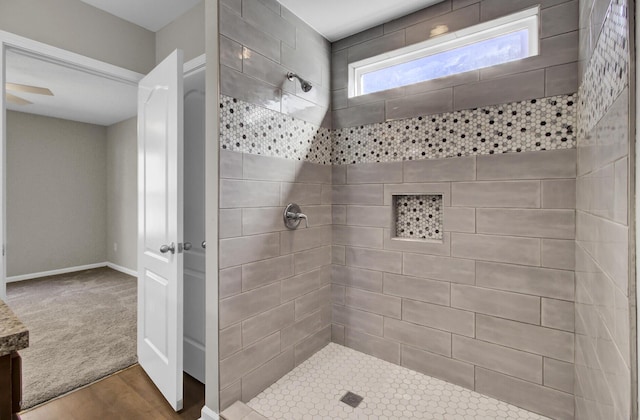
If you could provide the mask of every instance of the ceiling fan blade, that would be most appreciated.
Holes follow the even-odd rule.
[[[11,83],[6,83],[5,86],[6,90],[11,91],[36,94],[51,96],[54,96],[52,92],[49,89],[45,88],[27,85]]]
[[[17,105],[27,105],[32,104],[32,102],[11,94],[10,93],[6,93],[6,97],[7,101]]]

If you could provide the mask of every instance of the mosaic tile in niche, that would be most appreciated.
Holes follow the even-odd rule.
[[[331,144],[331,135],[330,130],[296,118],[233,98],[222,95],[220,104],[221,126],[220,138],[221,148],[240,152],[296,160],[303,160],[323,164],[330,164]]]
[[[333,131],[332,164],[348,164],[370,162],[384,162],[440,158],[515,152],[576,148],[576,95],[571,94],[455,112],[341,129]]]
[[[629,72],[630,52],[629,48],[628,5],[627,0],[612,0],[599,39],[588,64],[579,90],[578,125],[581,139],[591,131],[624,89],[629,84]]]
[[[398,195],[394,197],[396,221],[396,237],[401,238],[431,240],[442,240],[443,236],[442,228],[443,214],[443,200],[442,195]]]

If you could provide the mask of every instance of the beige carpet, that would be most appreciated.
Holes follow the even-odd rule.
[[[82,386],[136,363],[136,315],[137,283],[135,278],[108,268],[101,268],[79,272],[7,284],[8,305],[30,330],[30,347],[20,352],[23,360],[23,410]]]

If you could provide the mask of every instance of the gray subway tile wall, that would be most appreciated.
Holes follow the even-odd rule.
[[[633,174],[634,158],[632,143],[633,128],[630,124],[634,112],[629,92],[634,79],[631,70],[635,62],[628,48],[633,39],[631,3],[625,0],[590,0],[580,2],[580,97],[578,117],[578,139],[575,260],[576,280],[575,329],[575,374],[576,418],[587,419],[613,418],[619,419],[636,417],[636,391],[633,386],[636,355],[632,355],[631,339],[635,340],[635,335],[630,329],[629,320],[634,318],[634,282],[629,259],[634,250],[628,215],[633,195],[627,188]],[[546,322],[569,329],[568,317],[559,318],[559,314],[567,309],[548,301]],[[551,385],[559,389],[569,387],[562,379],[565,375],[558,377],[549,377]]]
[[[221,54],[225,59],[221,60],[221,93],[225,95],[299,118],[319,126],[323,124],[326,112],[329,108],[330,82],[327,77],[330,70],[330,47],[328,42],[307,25],[295,17],[284,7],[275,10],[256,0],[244,0],[240,2],[223,2],[220,6],[220,33],[226,40],[220,44]],[[313,91],[308,93],[297,90],[296,86],[285,77],[288,71],[299,73],[301,77],[310,80],[314,86]],[[238,56],[238,45],[242,45],[242,50]],[[312,112],[303,112],[308,108]]]
[[[384,336],[389,339],[405,344],[429,350],[431,352],[447,356],[451,355],[451,338],[449,334],[440,330],[404,321],[389,319],[385,319]]]
[[[383,291],[383,273],[375,271],[355,268],[344,265],[332,265],[332,284],[334,284],[374,291]]]
[[[221,390],[221,405],[225,407],[238,400],[248,401],[325,345],[330,342],[332,211],[331,203],[322,193],[323,186],[331,187],[331,166],[308,162],[301,163],[294,160],[222,150],[221,157],[225,170],[221,172],[221,206],[223,210],[240,216],[240,226],[226,230],[227,234],[220,238],[220,316],[221,340],[228,340],[230,344],[224,344],[220,354]],[[291,232],[286,229],[282,220],[283,204],[297,200],[309,217],[310,227]]]
[[[471,338],[455,335],[452,338],[452,357],[475,365],[511,376],[520,378],[538,384],[542,384],[543,380],[543,357],[535,354],[526,352]]]
[[[574,368],[573,364],[559,361],[547,358],[544,358],[544,382],[545,386],[570,393],[574,393]]]
[[[251,398],[331,341],[487,394],[553,418],[574,418],[574,392],[577,418],[624,418],[630,405],[628,258],[628,176],[628,98],[627,90],[610,90],[619,96],[587,112],[583,97],[577,98],[578,0],[450,0],[330,44],[283,7],[249,0],[225,0],[221,11],[236,27],[226,24],[221,30],[223,105],[238,111],[223,131],[221,162],[221,216],[227,224],[221,237],[220,308],[221,334],[227,342],[221,350],[222,406]],[[516,63],[357,99],[346,98],[348,62],[427,36],[429,24],[463,15],[461,22],[482,22],[538,4],[542,7],[541,55]],[[392,238],[392,193],[443,193],[444,240],[439,244],[402,243]],[[526,123],[527,135],[514,132],[497,147],[463,142],[438,150],[416,147],[401,139],[415,126],[439,118],[451,120],[437,127],[457,129],[456,135],[476,136],[474,106],[504,127],[528,113],[539,116]],[[299,199],[310,216],[311,228],[289,233],[281,224],[282,205]],[[611,13],[594,13],[592,19],[605,28],[621,21],[626,1],[612,0]],[[315,84],[311,95],[303,94],[296,85],[273,75],[286,70],[298,71]],[[581,119],[592,126],[581,136],[576,154],[576,104],[581,105]],[[259,112],[258,125],[238,129],[242,112]],[[611,346],[597,347],[598,325],[604,325]],[[579,46],[597,58],[598,48]],[[469,118],[471,125],[454,123],[455,118]],[[317,105],[310,114],[298,112],[311,104]],[[332,97],[332,121],[325,117]],[[597,286],[594,277],[610,280]]]
[[[333,96],[340,99],[334,108],[333,128],[337,129],[375,123],[381,123],[393,119],[411,117],[544,97],[577,92],[578,80],[570,71],[577,68],[578,54],[578,0],[530,1],[520,0],[516,1],[484,0],[470,1],[446,0],[435,5],[336,42],[332,43],[332,86]],[[347,67],[349,63],[429,39],[433,28],[439,25],[445,25],[453,31],[510,14],[540,4],[541,10],[540,55],[532,57],[513,63],[473,72],[466,77],[453,77],[444,86],[441,80],[437,83],[426,83],[419,87],[422,91],[417,93],[414,87],[400,88],[380,94],[368,95],[373,102],[363,105],[364,97],[356,101],[345,101],[347,82]]]
[[[402,365],[409,368],[425,374],[436,377],[467,388],[472,388],[475,381],[474,376],[474,366],[471,364],[429,352],[414,347],[406,346],[402,346]]]
[[[452,186],[452,205],[456,206],[476,208],[517,208],[521,209],[526,208],[540,208],[540,181],[489,181],[487,182],[466,182],[454,183]]]
[[[481,368],[476,368],[476,390],[481,393],[497,398],[501,400],[509,401],[515,405],[534,411],[538,410],[539,406],[543,406],[546,415],[552,418],[562,420],[574,419],[574,399],[572,395],[568,393],[559,391],[546,386],[542,386],[510,376],[501,374],[493,371]]]
[[[331,197],[330,136],[330,119],[326,118],[330,97],[330,47],[328,42],[276,1],[224,0],[220,7],[220,36],[222,111],[221,204],[225,234],[220,237],[220,336],[228,339],[220,360],[221,384],[220,401],[223,409],[238,400],[248,401],[330,341],[331,235],[332,216]],[[282,223],[283,204],[297,200],[309,217],[311,228],[307,231],[288,232]],[[290,70],[313,82],[313,90],[308,93],[302,92],[297,84],[285,78]]]
[[[476,338],[513,348],[572,363],[574,359],[574,337],[571,333],[538,326],[520,323],[515,321],[482,315],[477,315],[477,334]]]
[[[402,183],[398,183],[397,167],[388,163],[367,163],[347,165],[341,180],[345,185],[334,185],[334,245],[344,248],[345,258],[334,260],[332,279],[334,287],[332,324],[338,340],[353,348],[425,373],[483,392],[491,392],[506,401],[555,418],[571,418],[573,407],[572,379],[565,374],[574,364],[573,310],[575,294],[573,245],[576,219],[571,199],[560,199],[556,190],[572,193],[571,187],[575,181],[576,150],[556,150],[487,156],[451,158],[446,160],[415,160],[402,162]],[[443,256],[435,249],[423,248],[419,251],[398,247],[390,236],[380,244],[377,236],[362,240],[379,227],[367,227],[362,236],[352,233],[362,228],[357,214],[365,214],[369,206],[375,218],[384,221],[384,207],[390,220],[392,212],[391,192],[430,193],[434,190],[446,192],[450,199],[444,202],[445,237],[450,236],[450,252]],[[517,388],[509,392],[489,382],[513,377]],[[544,382],[544,360],[549,360],[549,370],[562,366],[562,372]],[[367,179],[349,174],[375,173],[374,184],[359,184]],[[362,203],[362,190],[370,187],[369,203]],[[488,373],[481,378],[477,374],[482,367]],[[400,362],[395,361],[399,350],[401,355]],[[531,390],[529,396],[520,393]]]
[[[547,238],[558,239],[575,239],[575,210],[563,209],[488,209],[484,208],[476,210],[477,228],[478,233]]]
[[[512,180],[570,178],[575,178],[576,174],[576,154],[575,150],[558,150],[557,152],[551,153],[538,152],[484,156],[479,156],[477,162],[477,174],[478,180]]]
[[[472,26],[480,23],[480,10],[481,4],[479,2],[460,8],[434,18],[419,22],[405,28],[407,45],[423,41],[430,38],[432,30],[439,25],[446,25],[451,32]],[[399,28],[396,32],[401,32],[403,28]]]
[[[380,337],[367,334],[361,331],[355,330],[352,331],[345,327],[345,340],[344,344],[354,349],[374,356],[378,358],[389,362],[398,364],[401,358],[400,351],[400,345],[396,342],[390,341]]]
[[[476,284],[480,286],[494,289],[510,291],[573,301],[574,297],[574,277],[572,269],[559,270],[541,267],[529,267],[522,265],[512,265],[478,261],[476,265]]]
[[[554,82],[553,74],[546,70],[553,68],[559,65],[569,64],[574,64],[578,57],[576,46],[578,35],[578,31],[574,31],[563,34],[542,39],[540,42],[540,54],[521,61],[517,61],[512,63],[507,63],[503,66],[497,66],[493,68],[488,68],[480,70],[481,74],[481,79],[487,80],[494,79],[527,71],[543,70],[545,74],[545,95],[548,82]],[[577,85],[573,85],[568,90],[560,93],[568,93],[575,92]],[[576,6],[575,2],[571,2],[570,5]],[[541,19],[545,19],[544,15]]]
[[[456,86],[453,90],[453,110],[460,110],[525,100],[544,97],[545,83],[545,71],[542,69],[515,74],[493,79],[483,80],[470,84],[460,86]]]
[[[533,265],[540,265],[540,239],[529,237],[500,236],[490,235],[472,234],[454,233],[452,235],[451,256],[473,260],[493,261],[516,264]]]
[[[528,296],[515,293],[487,289],[466,285],[455,284],[451,286],[451,305],[452,307],[483,314],[529,323],[536,324],[540,322],[541,316],[541,301],[539,297],[533,296]]]
[[[578,66],[577,62],[567,64],[549,67],[546,68],[545,75],[545,96],[555,96],[568,93],[573,91],[578,82]]]

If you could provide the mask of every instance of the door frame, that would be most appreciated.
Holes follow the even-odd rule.
[[[144,75],[124,68],[8,32],[0,30],[0,300],[6,300],[6,234],[6,116],[7,106],[5,98],[6,66],[6,49],[14,49],[37,58],[54,62],[76,70],[87,72],[136,87]],[[207,371],[217,373],[217,324],[218,300],[207,299],[205,312],[208,320],[211,314],[216,314],[213,318],[215,324],[205,330],[205,342],[215,343],[216,348],[212,355],[206,354]],[[206,284],[209,293],[217,297],[218,274],[217,269],[217,239],[209,241],[212,245],[207,261],[207,265]],[[214,151],[215,161],[210,157],[211,147],[205,164],[208,181],[210,178],[215,188],[207,188],[205,202],[218,204],[217,194],[218,172],[217,151]],[[205,405],[203,409],[206,415],[211,410],[212,419],[217,417],[218,381],[217,377],[205,384],[207,399],[212,410]],[[184,74],[187,75],[206,66],[206,53],[189,61],[184,64]],[[207,88],[213,85],[214,91],[207,95],[217,103],[217,82],[210,85],[208,81]],[[217,238],[217,222],[215,226],[209,226],[207,232],[216,233],[206,237]],[[218,62],[217,57],[211,68],[206,70],[208,74],[215,73],[217,79],[217,70],[212,69]],[[209,217],[217,221],[217,204],[213,216]],[[207,132],[210,130],[207,120]],[[215,163],[214,167],[208,167]]]
[[[18,50],[23,54],[47,61],[63,65],[72,69],[86,72],[137,87],[139,81],[145,75],[110,64],[75,53],[5,31],[0,31],[0,169],[0,293],[0,299],[6,299],[6,285],[7,281],[6,258],[5,250],[7,245],[6,230],[6,125],[6,111],[7,105],[5,99],[6,65],[6,52],[8,48]]]
[[[6,114],[5,86],[6,78],[6,49],[14,49],[32,57],[66,66],[72,69],[86,72],[137,87],[139,82],[145,75],[53,46],[8,32],[0,30],[0,106],[1,110],[0,115],[0,299],[6,300],[6,286],[7,282],[6,257],[5,249],[7,245],[6,234]],[[206,56],[203,54],[183,64],[185,76],[202,69],[206,66]]]

